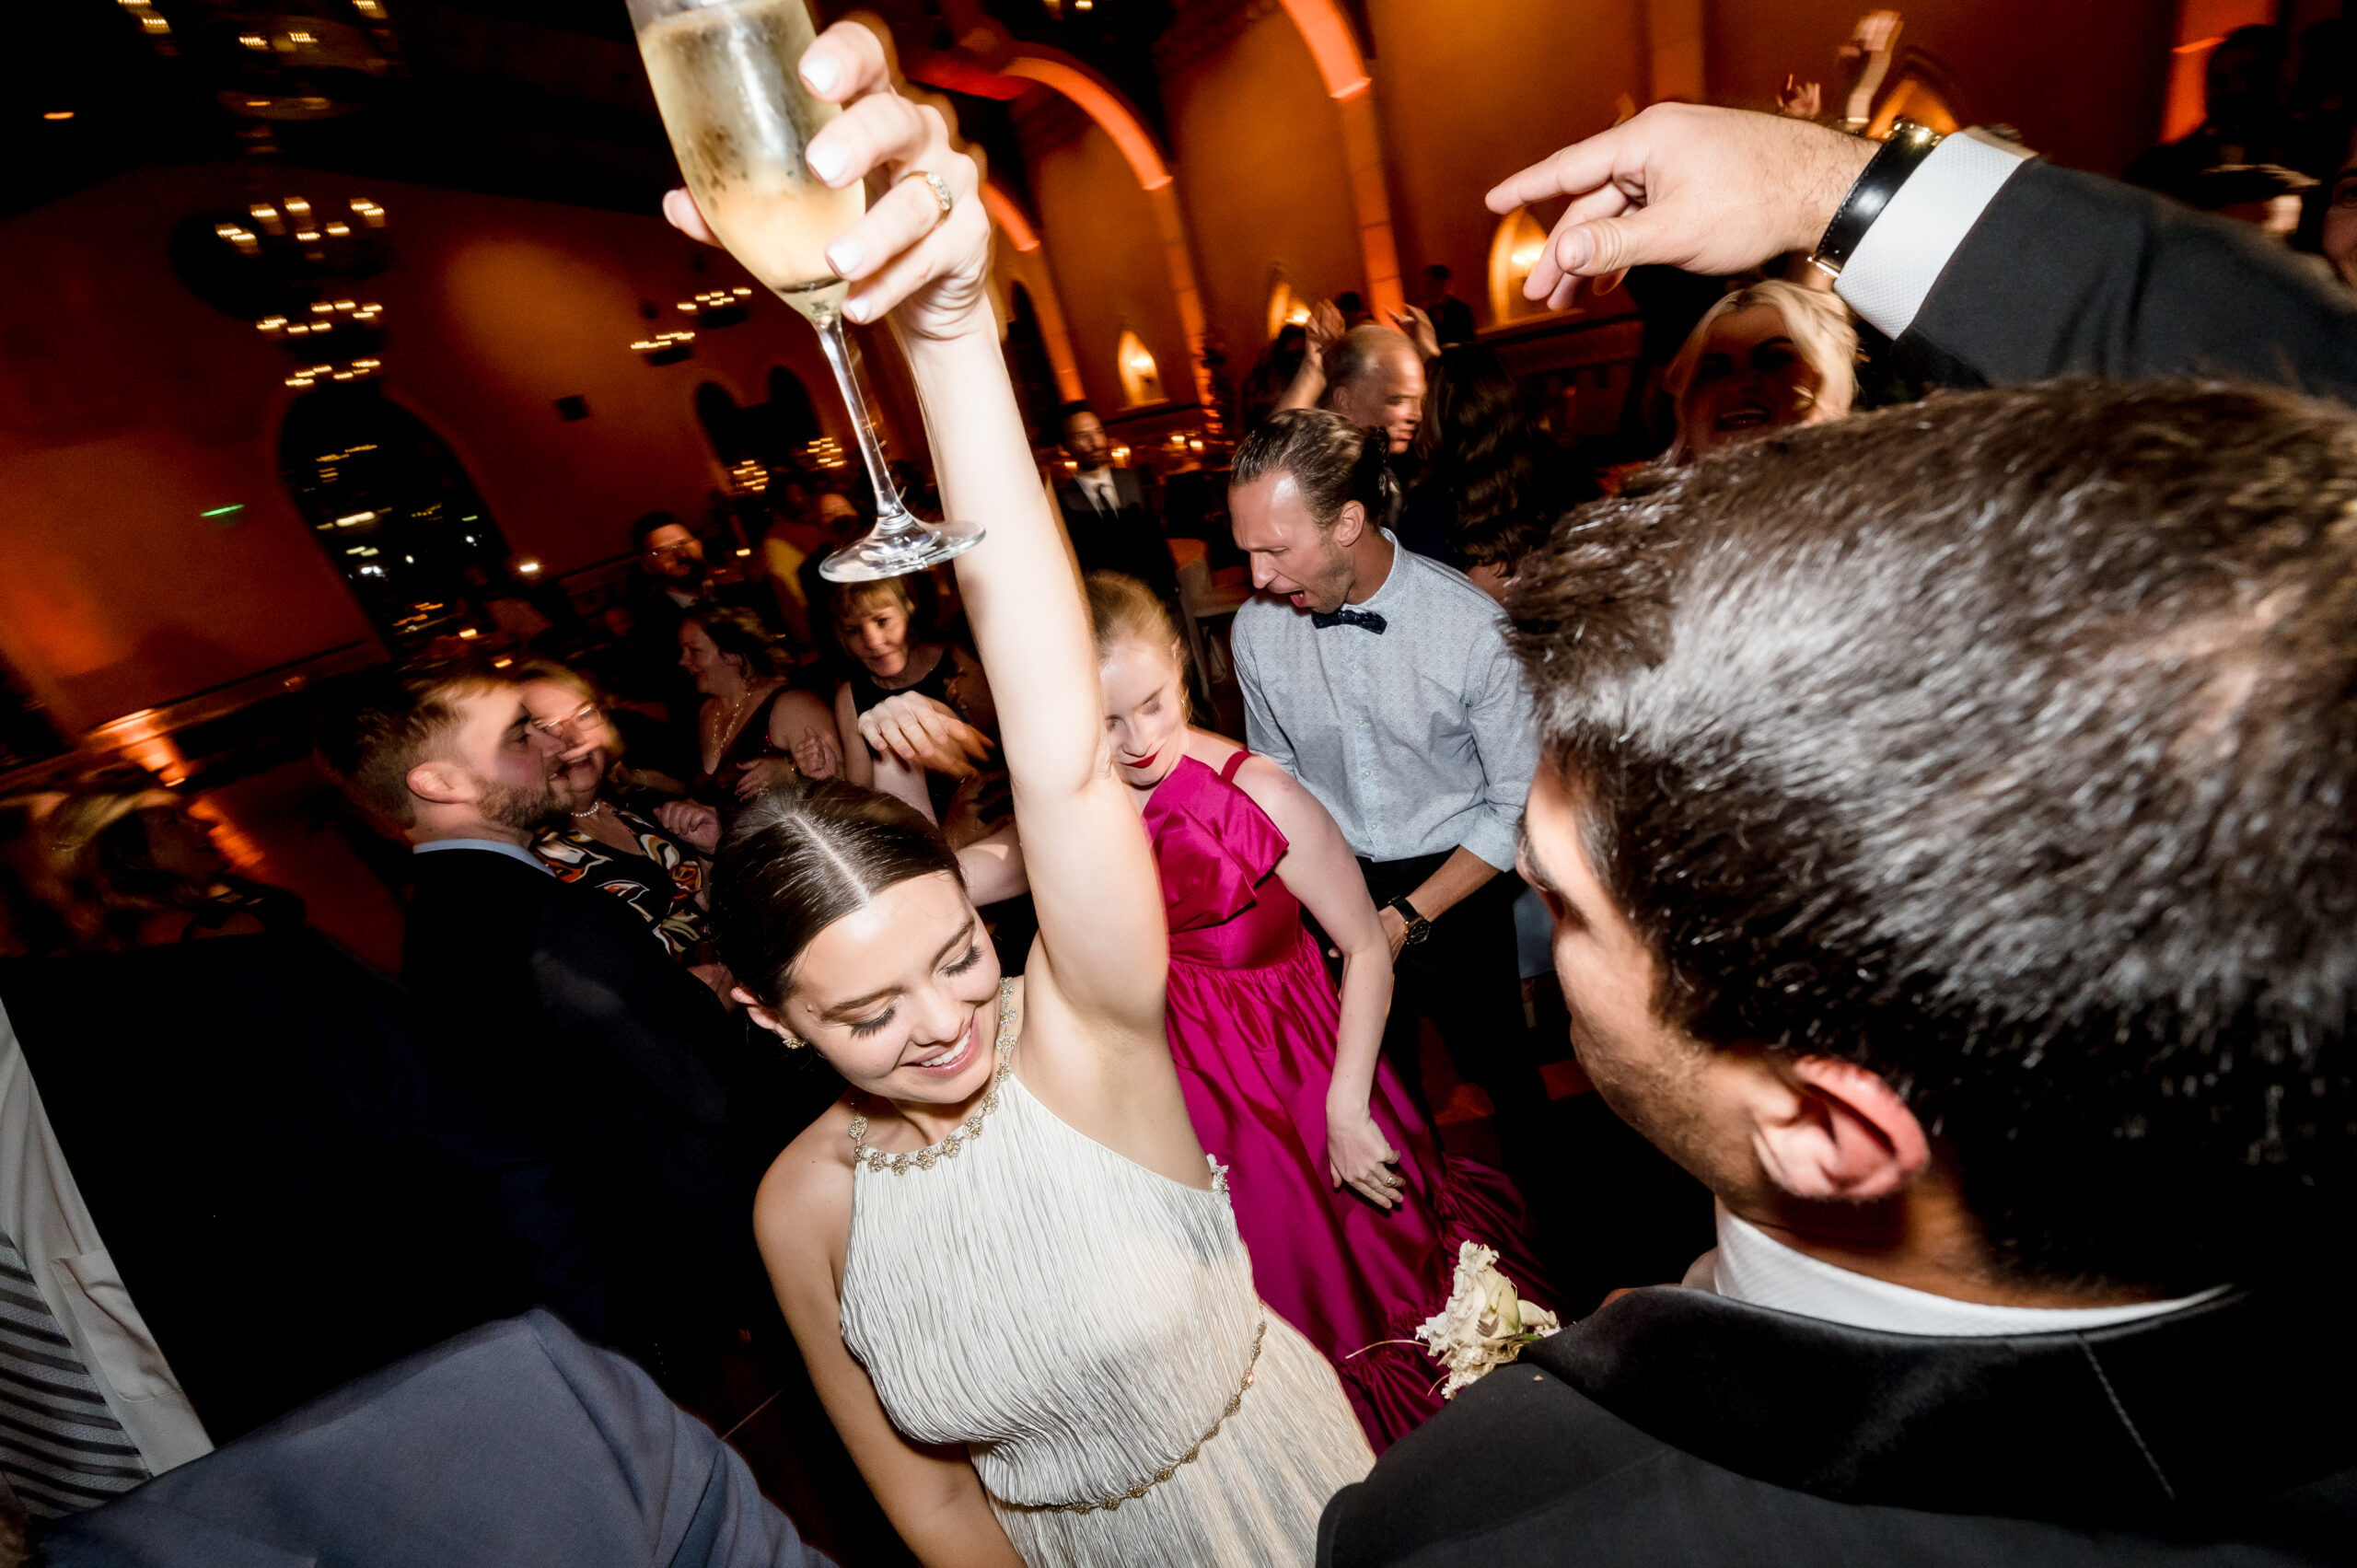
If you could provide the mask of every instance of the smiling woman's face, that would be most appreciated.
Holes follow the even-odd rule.
[[[1714,322],[1681,402],[1679,423],[1686,447],[1696,457],[1705,456],[1776,427],[1806,423],[1816,408],[1821,379],[1793,343],[1782,313],[1771,305],[1759,305],[1730,312]]]
[[[961,884],[951,875],[940,873],[906,879],[877,893],[868,903],[833,922],[813,938],[792,967],[791,989],[777,1012],[757,1011],[757,1021],[778,1024],[816,1049],[855,1088],[900,1102],[956,1105],[986,1087],[995,1065],[993,1002],[1001,976],[995,950]]]

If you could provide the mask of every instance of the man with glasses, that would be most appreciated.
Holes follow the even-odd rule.
[[[747,609],[769,624],[775,621],[776,605],[763,588],[731,579],[708,566],[702,540],[671,512],[659,511],[644,514],[631,525],[635,555],[625,595],[631,621],[628,635],[638,682],[660,696],[682,728],[691,728],[699,699],[679,665],[679,632],[684,614],[700,604],[712,603]]]

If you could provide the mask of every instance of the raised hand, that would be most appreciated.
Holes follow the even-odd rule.
[[[1392,314],[1392,323],[1400,331],[1410,337],[1420,357],[1427,361],[1438,356],[1440,349],[1435,330],[1427,312],[1415,306],[1409,305]]]
[[[703,803],[681,800],[667,802],[656,808],[657,821],[672,837],[702,854],[710,854],[716,849],[721,830],[721,821],[717,808]]]
[[[1526,296],[1558,308],[1569,306],[1580,278],[1604,278],[1640,264],[1666,264],[1709,275],[1727,275],[1753,268],[1785,251],[1813,250],[1876,145],[1805,121],[1764,113],[1679,104],[1658,104],[1621,124],[1570,146],[1498,184],[1485,198],[1490,210],[1501,214],[1559,195],[1573,198],[1525,285]]]
[[[929,696],[911,691],[897,693],[859,715],[858,726],[861,738],[875,753],[891,755],[909,767],[945,773],[961,779],[972,776],[991,751],[989,738],[959,717],[955,711]]]
[[[1345,329],[1339,308],[1329,300],[1320,300],[1314,308],[1306,328],[1307,356],[1309,361],[1323,374],[1327,354],[1344,334]]]
[[[794,784],[802,776],[800,771],[792,758],[766,758],[742,764],[734,792],[740,802],[749,803],[770,791]]]
[[[796,766],[804,776],[813,779],[832,778],[841,772],[841,759],[833,735],[825,730],[813,727],[794,743],[790,752]]]
[[[1788,117],[1815,121],[1822,115],[1822,85],[1814,81],[1801,83],[1795,75],[1788,74],[1777,96],[1779,111]]]
[[[855,23],[840,21],[819,37],[799,63],[802,77],[816,97],[845,105],[843,113],[811,140],[807,156],[811,170],[829,186],[841,189],[879,171],[890,188],[827,252],[830,264],[854,285],[842,312],[852,322],[874,322],[892,311],[902,331],[920,337],[947,339],[988,314],[989,225],[978,199],[980,174],[971,158],[953,148],[948,122],[935,107],[905,99],[895,90],[882,46],[873,32]],[[673,190],[664,197],[663,214],[679,230],[709,245],[718,243],[686,190]],[[946,217],[923,171],[946,183],[954,203]]]

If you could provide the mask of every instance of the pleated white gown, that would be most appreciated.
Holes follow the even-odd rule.
[[[840,1306],[843,1340],[866,1368],[895,1426],[918,1442],[966,1445],[1006,1533],[1031,1568],[1144,1568],[1312,1563],[1319,1513],[1335,1490],[1365,1475],[1373,1457],[1329,1363],[1258,1299],[1224,1183],[1199,1191],[1146,1169],[1063,1124],[1010,1074],[979,1136],[929,1168],[854,1169],[854,1206]],[[1081,1514],[1048,1506],[1119,1498],[1118,1505]],[[1167,1469],[1170,1478],[1125,1496]]]

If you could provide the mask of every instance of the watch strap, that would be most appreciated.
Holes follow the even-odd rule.
[[[1941,134],[1917,122],[1900,120],[1852,186],[1809,260],[1828,275],[1838,277],[1868,231],[1899,189],[1944,138]]]

